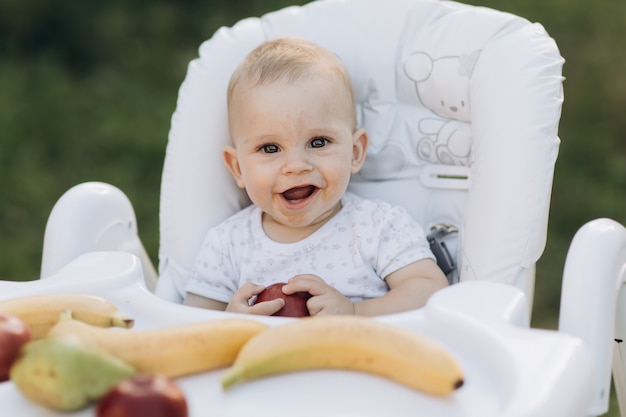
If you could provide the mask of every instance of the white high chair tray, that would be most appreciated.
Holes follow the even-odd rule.
[[[465,372],[465,385],[447,398],[429,396],[376,376],[352,371],[324,370],[298,372],[251,381],[224,392],[218,380],[224,369],[176,379],[186,396],[191,416],[239,417],[326,416],[344,417],[361,416],[395,417],[410,416],[534,416],[567,417],[584,416],[592,394],[593,371],[590,356],[580,340],[558,332],[528,328],[526,304],[523,293],[514,287],[486,282],[470,282],[452,286],[434,295],[425,308],[411,312],[380,317],[376,320],[411,329],[429,336],[441,343],[456,356]],[[0,281],[0,299],[47,292],[80,292],[103,296],[115,304],[121,311],[135,319],[137,329],[158,327],[180,323],[225,318],[232,314],[188,307],[162,300],[146,290],[139,260],[132,255],[120,252],[99,252],[84,255],[53,276],[38,281],[24,282]],[[26,400],[11,382],[0,383],[0,402],[3,416],[60,416],[85,417],[96,415],[93,407],[73,413],[57,413]],[[270,325],[279,325],[291,319],[268,317],[254,317]]]

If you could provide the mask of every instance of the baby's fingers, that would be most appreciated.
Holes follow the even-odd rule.
[[[246,283],[236,291],[233,295],[231,299],[231,303],[247,304],[249,299],[263,291],[265,287],[261,285],[252,283]]]
[[[284,300],[282,298],[278,298],[273,300],[261,302],[253,305],[249,308],[248,312],[251,314],[260,315],[264,315],[268,316],[273,314],[279,311],[285,304]]]
[[[307,292],[314,296],[323,294],[327,292],[329,287],[321,277],[308,274],[304,275],[298,275],[288,280],[288,284],[283,287],[283,292],[286,294],[292,294],[298,292]]]

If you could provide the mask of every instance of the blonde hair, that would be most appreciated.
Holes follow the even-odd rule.
[[[340,60],[329,51],[311,42],[298,38],[284,37],[264,42],[250,53],[239,65],[232,74],[228,87],[227,100],[229,111],[237,89],[243,86],[252,88],[280,81],[291,83],[313,74],[336,78],[345,89],[346,105],[350,106],[350,115],[356,128],[356,114],[351,80],[347,70]]]

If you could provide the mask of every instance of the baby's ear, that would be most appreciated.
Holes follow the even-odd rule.
[[[367,132],[364,128],[361,128],[356,130],[353,134],[353,146],[352,169],[352,174],[359,172],[364,162],[368,146],[369,140]]]
[[[240,188],[245,188],[245,184],[243,178],[240,166],[238,161],[237,152],[235,148],[231,146],[228,146],[223,149],[223,160],[226,166]]]

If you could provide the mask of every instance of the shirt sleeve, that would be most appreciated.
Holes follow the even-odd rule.
[[[378,256],[376,268],[379,275],[383,278],[396,271],[412,263],[420,260],[429,258],[435,260],[435,257],[431,251],[423,228],[401,207],[392,207],[386,212],[385,219],[381,225]]]
[[[185,288],[186,292],[190,292],[214,300],[228,303],[238,287],[238,275],[235,270],[229,256],[230,248],[227,243],[229,239],[221,227],[216,227],[209,230],[198,253],[188,282]]]

